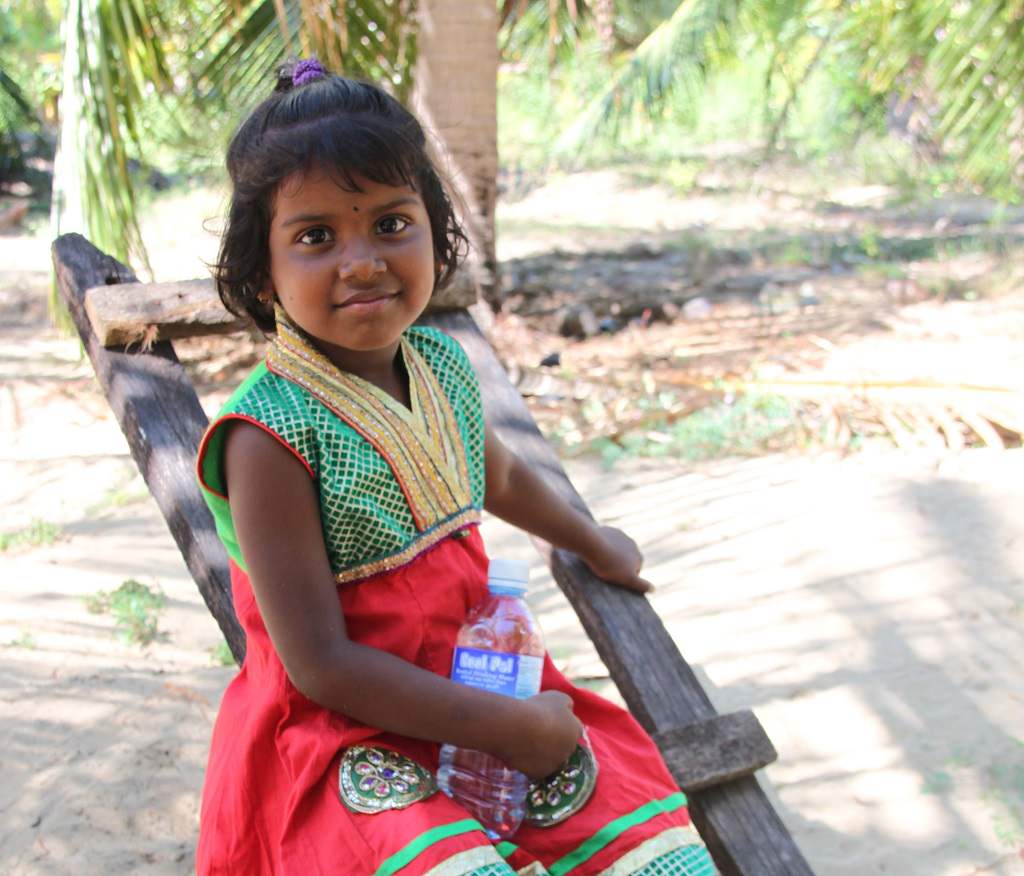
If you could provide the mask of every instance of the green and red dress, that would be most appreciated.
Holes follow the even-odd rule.
[[[291,684],[260,617],[234,530],[223,472],[224,426],[241,419],[262,428],[297,456],[318,486],[324,538],[349,636],[447,677],[457,633],[470,608],[486,596],[488,563],[478,528],[484,496],[484,425],[479,390],[468,359],[456,342],[437,330],[413,327],[404,334],[399,348],[409,380],[410,409],[356,376],[337,370],[282,313],[269,354],[232,396],[203,439],[198,458],[199,479],[230,559],[235,611],[247,635],[247,659],[223,697],[213,734],[202,803],[196,871],[203,876],[469,876],[625,874],[711,874],[715,871],[654,744],[627,712],[586,690],[576,689],[546,658],[541,688],[562,690],[573,698],[575,713],[586,726],[591,752],[580,750],[561,772],[532,788],[529,819],[509,841],[494,844],[466,811],[435,788],[438,745],[383,732],[312,702]],[[372,690],[366,696],[388,696],[387,690]]]

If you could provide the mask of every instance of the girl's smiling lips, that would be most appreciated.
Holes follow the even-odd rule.
[[[358,292],[349,296],[343,301],[335,305],[335,308],[348,309],[348,308],[363,309],[371,309],[375,305],[381,305],[385,303],[398,295],[398,292],[393,292],[381,290],[369,290],[371,291]]]

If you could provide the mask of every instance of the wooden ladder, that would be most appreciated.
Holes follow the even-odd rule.
[[[548,558],[552,574],[574,608],[633,715],[654,738],[674,778],[687,795],[692,818],[723,876],[811,876],[812,871],[753,774],[777,757],[774,747],[751,710],[719,715],[646,597],[601,582],[576,556],[556,548]],[[112,285],[139,284],[131,269],[97,249],[81,235],[68,234],[53,242],[53,259],[60,292],[70,312],[103,391],[129,443],[132,456],[164,516],[198,588],[239,664],[245,656],[245,637],[233,610],[227,558],[195,479],[194,464],[199,442],[209,422],[169,340],[156,340],[148,349],[104,346],[89,317]],[[458,310],[428,315],[423,321],[453,335],[466,350],[478,375],[489,421],[505,443],[546,478],[550,485],[584,513],[588,511],[468,311]],[[224,311],[204,320],[200,332],[237,329],[237,324]],[[194,291],[197,284],[175,284]]]

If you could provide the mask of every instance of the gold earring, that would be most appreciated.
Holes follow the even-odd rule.
[[[257,294],[256,298],[259,303],[264,306],[269,306],[272,302],[272,296],[270,292],[262,291]]]

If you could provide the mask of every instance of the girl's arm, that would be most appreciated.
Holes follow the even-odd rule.
[[[635,542],[619,529],[600,525],[573,507],[556,493],[530,468],[501,442],[488,425],[485,431],[485,453],[486,475],[485,508],[504,520],[545,540],[553,545],[576,553],[599,578],[642,593],[654,589],[651,584],[639,576],[643,558]]]
[[[517,700],[455,683],[383,651],[350,641],[324,545],[315,483],[294,455],[261,429],[243,422],[231,425],[225,449],[225,464],[233,519],[258,607],[274,646],[292,683],[304,694],[321,705],[388,732],[485,751],[537,779],[550,774],[569,757],[581,732],[581,723],[572,715],[570,698],[552,690],[527,700]]]

